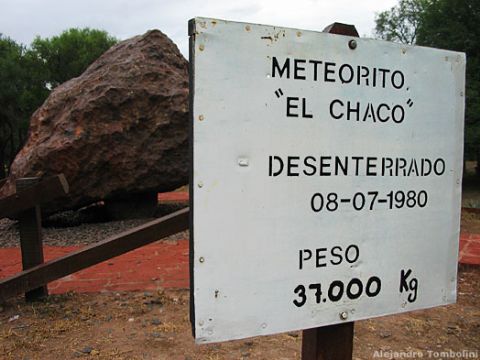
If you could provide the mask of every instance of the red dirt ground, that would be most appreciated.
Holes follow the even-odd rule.
[[[188,254],[188,240],[170,242],[158,242],[141,248],[97,265],[63,278],[50,284],[49,289],[51,293],[58,294],[70,291],[83,292],[153,290],[160,288],[169,289],[189,288]],[[460,238],[459,260],[460,264],[480,265],[480,234],[473,234],[463,231]],[[0,278],[4,278],[21,271],[21,254],[19,248],[0,248]],[[158,194],[159,203],[176,203],[188,201],[188,192],[184,191],[164,193]],[[77,247],[57,247],[45,246],[44,255],[47,261],[66,254],[79,248]]]
[[[161,288],[176,289],[189,287],[188,250],[188,240],[161,242],[148,245],[73,274],[48,284],[49,292],[53,294],[65,293],[69,291],[85,292],[125,291],[154,290]],[[0,278],[10,276],[21,271],[21,254],[19,248],[2,248],[0,252]],[[43,248],[46,261],[59,257],[79,248],[80,247],[57,247],[47,246]]]
[[[155,290],[159,288],[170,289],[180,289],[189,287],[188,240],[181,240],[177,241],[158,242],[138,249],[73,274],[49,284],[49,291],[53,294],[58,294],[70,291],[81,292],[135,291],[144,290]],[[463,264],[480,265],[480,235],[461,233],[459,262]],[[7,277],[21,271],[21,254],[19,248],[2,248],[0,252],[0,278]],[[80,247],[56,247],[46,246],[43,251],[47,261],[66,254]]]

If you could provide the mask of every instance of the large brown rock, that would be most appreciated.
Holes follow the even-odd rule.
[[[0,196],[12,193],[14,189],[15,179],[22,177],[42,177],[60,173],[64,173],[70,185],[70,195],[43,208],[50,213],[65,209],[77,208],[99,200],[130,198],[135,195],[171,190],[188,183],[188,64],[172,41],[157,29],[141,35],[119,43],[106,52],[81,75],[57,87],[42,106],[32,116],[28,140],[14,161],[8,181],[0,190]]]

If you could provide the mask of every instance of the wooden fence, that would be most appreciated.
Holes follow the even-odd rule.
[[[44,263],[41,229],[41,212],[40,205],[61,196],[68,194],[68,184],[63,174],[40,181],[35,178],[21,179],[17,180],[17,190],[15,194],[0,200],[0,218],[11,216],[17,217],[19,221],[20,243],[21,247],[23,271],[10,277],[0,280],[0,302],[4,301],[11,297],[25,293],[27,300],[34,300],[44,297],[48,294],[46,285],[50,282],[104,261],[174,234],[188,229],[189,223],[189,209],[186,208],[129,230],[50,261]]]

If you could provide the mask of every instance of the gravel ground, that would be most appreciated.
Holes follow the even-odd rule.
[[[46,226],[42,227],[43,244],[53,246],[85,245],[95,243],[109,237],[143,224],[155,218],[134,219],[118,221],[114,221],[90,223],[80,223],[70,220],[77,215],[73,212],[65,212],[55,218],[54,221],[48,221]],[[0,219],[0,247],[18,247],[20,244],[17,221],[6,219]],[[188,230],[171,236],[166,240],[173,240],[188,239]],[[163,215],[164,211],[158,211],[159,216]],[[55,226],[50,225],[55,224]]]

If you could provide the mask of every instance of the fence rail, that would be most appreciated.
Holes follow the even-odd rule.
[[[58,258],[35,266],[10,277],[0,281],[0,302],[17,295],[40,287],[50,282],[73,273],[117,256],[174,234],[188,229],[189,225],[189,208],[185,208],[166,216],[152,221],[101,241]]]
[[[17,190],[15,194],[0,199],[0,219],[6,217],[15,215],[20,212],[33,208],[38,205],[42,204],[69,193],[69,186],[64,174],[59,175],[53,176],[40,181],[34,185],[25,188],[21,190]]]
[[[0,280],[0,302],[24,292],[27,300],[34,300],[48,295],[47,284],[52,281],[112,258],[174,234],[189,229],[189,208],[184,209],[134,228],[58,258],[44,263],[41,227],[41,214],[40,205],[59,197],[68,194],[69,186],[63,174],[41,180],[36,178],[26,178],[18,179],[16,183],[16,194],[0,199],[0,217],[15,216],[19,218],[20,241],[22,256],[23,271],[8,278]]]

